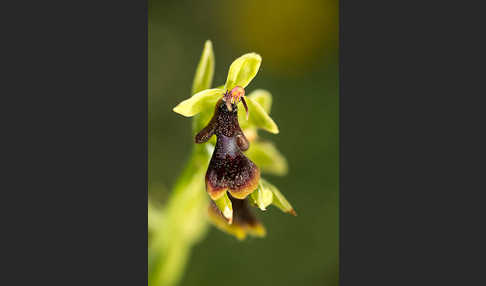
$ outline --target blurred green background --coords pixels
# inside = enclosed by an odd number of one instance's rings
[[[272,117],[280,127],[280,134],[274,135],[259,131],[260,136],[272,140],[289,162],[289,174],[283,177],[265,176],[283,192],[298,213],[297,217],[288,216],[272,206],[265,212],[253,209],[267,229],[267,237],[263,239],[249,237],[243,242],[212,227],[205,238],[193,248],[185,273],[179,285],[226,285],[338,285],[338,167],[338,0],[262,1],[169,1],[149,0],[149,195],[163,204],[170,194],[170,190],[188,159],[193,141],[191,134],[191,121],[171,111],[173,107],[190,96],[193,77],[205,40],[209,39],[213,42],[216,64],[213,86],[224,84],[229,66],[233,60],[247,52],[258,52],[264,60],[256,77],[246,89],[247,93],[257,88],[267,89],[273,94]]]

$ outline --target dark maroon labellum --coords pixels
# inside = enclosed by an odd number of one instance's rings
[[[243,133],[238,123],[237,108],[237,103],[231,103],[230,109],[228,109],[228,101],[219,100],[216,105],[215,112],[211,120],[206,127],[197,134],[195,138],[195,143],[203,143],[208,141],[213,135],[217,135],[217,142],[210,162],[206,174],[206,189],[213,200],[219,199],[227,189],[234,198],[241,199],[245,198],[256,189],[260,178],[260,172],[257,166],[241,152],[249,149],[249,142]]]

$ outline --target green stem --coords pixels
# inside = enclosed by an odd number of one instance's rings
[[[149,286],[169,286],[176,285],[181,277],[193,245],[202,239],[207,229],[207,222],[204,214],[207,210],[207,206],[208,200],[204,185],[204,174],[210,158],[209,154],[203,145],[195,145],[190,158],[184,170],[176,182],[169,199],[163,211],[158,210],[152,206],[149,209],[149,222],[159,222],[154,226],[150,226],[151,232],[149,247]]]

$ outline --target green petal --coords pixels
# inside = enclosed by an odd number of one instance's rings
[[[250,97],[246,97],[246,102],[248,106],[249,112],[249,117],[247,121],[246,116],[244,108],[242,103],[240,102],[238,106],[239,118],[240,125],[243,129],[249,127],[255,127],[263,129],[271,133],[278,134],[279,132],[278,127],[271,117],[269,116],[265,110],[257,101]]]
[[[219,199],[215,201],[214,201],[216,205],[223,215],[229,222],[231,225],[233,218],[233,213],[232,204],[226,192],[225,192],[223,196]]]
[[[284,212],[289,213],[293,215],[296,215],[296,213],[291,205],[287,200],[274,185],[271,184],[267,181],[262,178],[261,177],[260,181],[263,187],[264,188],[270,190],[273,194],[273,199],[272,203]]]
[[[261,181],[260,180],[258,188],[250,195],[250,198],[251,202],[258,206],[262,211],[265,211],[267,206],[268,206],[272,203],[273,199],[273,193],[268,188],[264,187]]]
[[[209,39],[205,43],[203,51],[199,62],[196,71],[193,82],[192,89],[192,94],[195,94],[203,90],[211,88],[213,77],[214,72],[215,60],[212,43]]]
[[[187,117],[190,117],[195,115],[206,109],[214,110],[215,105],[218,100],[223,96],[224,91],[220,89],[206,89],[195,94],[188,99],[183,101],[173,108],[173,111]]]
[[[273,143],[256,140],[252,142],[249,149],[245,153],[256,165],[260,167],[262,171],[268,173],[276,175],[285,175],[288,171],[288,167],[287,160],[283,156],[277,149]]]
[[[272,96],[270,92],[266,90],[262,89],[257,89],[250,93],[248,96],[249,97],[261,105],[265,111],[269,114],[270,114],[271,107],[272,103]]]
[[[234,61],[231,65],[229,69],[227,80],[225,86],[225,90],[230,90],[236,86],[240,86],[244,88],[250,83],[257,73],[261,64],[261,56],[255,53],[249,53],[240,57]]]

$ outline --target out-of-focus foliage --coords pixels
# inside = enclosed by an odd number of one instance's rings
[[[305,76],[308,69],[318,64],[317,59],[326,59],[325,54],[333,51],[337,45],[338,39],[338,1],[314,0],[247,0],[243,1],[225,1],[217,6],[217,11],[221,16],[221,22],[226,26],[220,28],[228,34],[229,41],[233,48],[250,47],[262,55],[268,68],[272,69],[272,72],[280,74],[291,74],[297,76]]]

